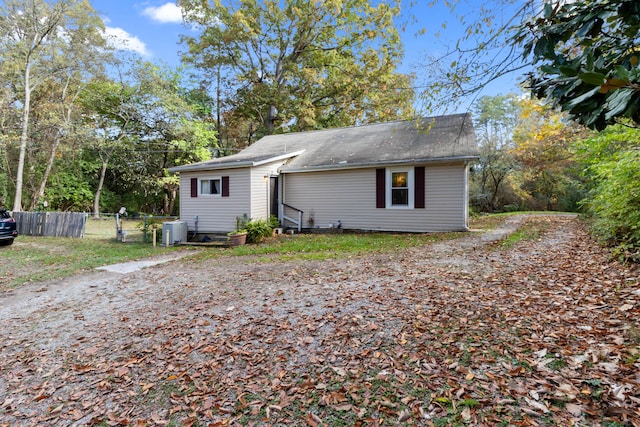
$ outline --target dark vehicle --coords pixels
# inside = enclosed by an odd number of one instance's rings
[[[17,231],[17,225],[15,219],[11,215],[9,211],[0,208],[0,245],[11,245],[14,241],[18,234]]]

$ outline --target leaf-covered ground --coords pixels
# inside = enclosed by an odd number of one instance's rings
[[[318,262],[269,263],[247,258],[226,258],[205,262],[184,260],[124,275],[103,272],[35,286],[13,295],[0,296],[0,426],[72,425],[293,426],[443,426],[447,425],[502,426],[640,426],[640,286],[637,270],[608,261],[606,253],[590,241],[582,224],[572,216],[522,216],[509,219],[493,232],[472,232],[463,238],[385,254]],[[519,239],[495,240],[518,228],[522,232]]]

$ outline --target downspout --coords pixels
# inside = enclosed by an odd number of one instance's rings
[[[469,173],[470,165],[468,161],[465,161],[464,164],[465,167],[464,172],[464,195],[463,199],[464,207],[464,227],[466,231],[470,231],[469,224]]]
[[[270,184],[271,180],[271,174],[269,174],[265,176],[266,186],[266,201],[267,199],[266,208],[266,218],[268,222],[270,218],[271,202],[272,204],[271,197],[271,188]]]
[[[285,196],[285,178],[286,174],[281,173],[279,174],[278,185],[279,198],[278,209],[278,219],[281,225],[284,225],[284,204],[286,203]]]

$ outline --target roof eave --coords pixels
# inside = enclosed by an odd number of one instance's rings
[[[231,169],[247,167],[250,167],[254,165],[254,162],[250,161],[237,161],[239,162],[227,163],[223,163],[215,164],[207,163],[192,165],[178,166],[167,169],[171,172],[193,172],[207,170]]]
[[[217,163],[208,163],[208,162],[197,164],[172,167],[168,169],[171,172],[191,172],[207,170],[232,169],[239,168],[260,166],[266,164],[283,160],[300,155],[304,150],[288,153],[282,155],[270,157],[266,159],[258,161],[239,161],[224,163],[225,162]]]
[[[295,157],[303,153],[305,149],[293,152],[284,154],[279,156],[271,157],[271,158],[260,161],[254,162],[253,166],[259,166],[273,162],[284,160],[294,157]]]
[[[475,155],[471,155],[467,156],[457,156],[434,158],[403,160],[378,162],[356,163],[342,163],[336,164],[315,166],[291,168],[286,168],[281,169],[281,173],[290,173],[313,172],[337,170],[370,168],[374,167],[399,166],[408,166],[418,164],[449,163],[454,162],[461,162],[466,163],[479,160],[479,156]]]

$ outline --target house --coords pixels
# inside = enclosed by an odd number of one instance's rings
[[[254,219],[267,219],[271,215],[277,215],[284,227],[298,229],[338,227],[357,230],[411,232],[467,231],[468,209],[468,184],[469,164],[478,159],[478,150],[470,114],[457,114],[424,119],[419,125],[417,121],[399,121],[345,128],[267,136],[235,155],[169,169],[180,174],[180,219],[187,222],[189,230],[204,233],[226,232],[236,229],[236,218],[245,214]]]

